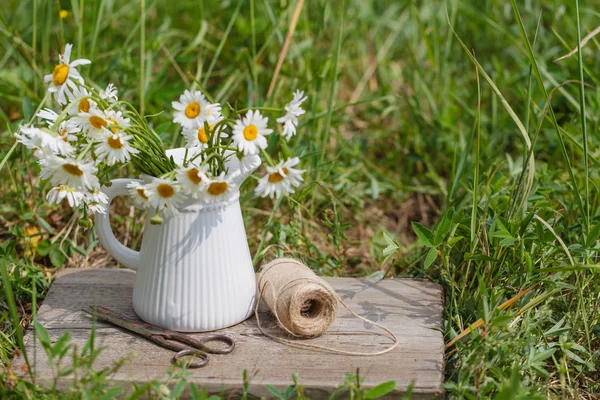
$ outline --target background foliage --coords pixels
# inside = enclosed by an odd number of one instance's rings
[[[25,326],[55,272],[62,267],[107,266],[112,260],[97,244],[95,233],[78,227],[77,218],[67,207],[45,205],[44,198],[48,185],[37,179],[38,167],[24,147],[9,151],[14,143],[12,131],[35,110],[46,90],[41,77],[52,70],[59,48],[73,41],[76,56],[92,59],[93,64],[83,70],[95,85],[117,84],[121,96],[141,108],[169,148],[183,143],[170,119],[170,102],[196,79],[219,101],[251,106],[287,103],[296,87],[309,95],[307,114],[292,145],[308,169],[305,188],[270,214],[271,201],[255,199],[250,191],[243,197],[247,230],[256,263],[284,254],[300,258],[322,275],[414,276],[442,283],[446,292],[445,320],[447,395],[458,398],[599,398],[600,316],[598,175],[600,95],[598,41],[593,38],[583,49],[580,65],[578,55],[552,62],[578,45],[578,29],[582,37],[599,25],[598,2],[581,4],[579,25],[576,4],[556,0],[515,2],[481,1],[344,1],[307,0],[273,95],[265,97],[296,3],[285,1],[91,1],[8,0],[4,2],[0,22],[0,231],[3,279],[0,294],[0,335],[4,390],[27,393],[9,365],[14,352],[19,350],[19,326]],[[124,242],[139,247],[141,216],[125,200],[113,206],[115,229]],[[478,320],[480,326],[455,344],[450,341]],[[89,383],[103,393],[110,389]]]

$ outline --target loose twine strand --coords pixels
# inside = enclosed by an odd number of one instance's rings
[[[361,356],[376,356],[390,352],[399,345],[399,340],[393,332],[381,324],[361,316],[351,309],[327,283],[318,277],[305,265],[295,259],[279,259],[263,267],[259,276],[258,287],[259,295],[255,307],[255,313],[258,327],[263,335],[279,343],[292,347],[304,349],[308,348],[324,352],[342,355]],[[260,302],[264,297],[266,286],[270,286],[270,293],[272,301],[272,306],[265,302],[273,314],[279,326],[287,333],[295,337],[305,338],[318,336],[331,325],[335,319],[338,303],[342,304],[352,315],[363,321],[373,325],[386,332],[393,341],[389,347],[383,350],[374,352],[359,352],[336,349],[330,347],[300,342],[282,338],[265,331],[260,321],[258,310]],[[291,288],[297,283],[296,292],[291,295],[297,300],[308,291],[312,292],[313,298],[304,298],[304,300],[319,300],[315,295],[315,289],[308,288],[313,284],[318,286],[319,290],[323,290],[336,302],[333,310],[322,307],[318,310],[324,311],[314,317],[317,327],[316,334],[312,335],[298,334],[289,329],[280,317],[277,308],[282,295]],[[275,266],[286,263],[295,264],[316,277],[314,278],[301,277],[292,279],[286,283],[277,291],[272,282],[266,278],[266,272]],[[339,333],[328,333],[329,335],[344,336],[364,336],[366,333]],[[294,323],[292,314],[289,322]],[[383,334],[374,333],[378,336],[387,336]],[[325,301],[330,299],[319,299]]]

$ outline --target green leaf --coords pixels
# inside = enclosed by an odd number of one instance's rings
[[[387,246],[383,251],[382,254],[385,256],[392,254],[398,250],[399,248],[398,244],[396,243],[394,239],[389,236],[386,232],[383,232],[383,236]]]
[[[49,233],[52,233],[52,229],[50,225],[46,220],[39,216],[37,216],[37,221],[39,226],[44,230]]]
[[[53,245],[52,243],[49,253],[49,257],[52,264],[55,268],[61,268],[64,264],[66,261],[66,257],[63,253],[60,248],[60,246],[58,243],[54,243]]]
[[[107,389],[105,393],[100,397],[99,396],[99,400],[110,400],[115,398],[121,395],[124,391],[124,389],[119,387],[115,387],[113,388]]]
[[[276,388],[270,385],[266,385],[265,388],[275,396],[278,398],[276,399],[284,400],[283,394]]]
[[[48,333],[44,326],[42,325],[36,320],[35,322],[34,320],[34,327],[38,340],[48,355],[49,356],[51,356],[51,345]]]
[[[86,250],[79,246],[72,245],[72,250],[80,254],[85,257],[87,254]]]
[[[448,233],[452,225],[454,214],[454,207],[451,207],[444,215],[438,227],[435,232],[434,243],[435,246],[438,246],[443,240]]]
[[[428,252],[425,259],[424,268],[427,269],[431,266],[431,265],[437,258],[438,257],[437,250],[435,247],[432,247]]]
[[[532,359],[533,362],[540,362],[545,360],[553,355],[557,350],[556,348],[552,348],[536,353],[535,355]]]
[[[412,222],[412,226],[415,233],[419,239],[425,246],[429,247],[433,247],[434,237],[433,233],[428,229],[419,223],[415,222]]]
[[[452,248],[454,245],[455,244],[461,240],[464,239],[464,236],[456,236],[458,237],[453,237],[453,238],[449,240],[447,244],[449,248]]]
[[[481,254],[477,254],[475,255],[466,255],[465,258],[467,260],[484,261],[499,262],[499,260],[493,257]]]
[[[175,386],[172,390],[171,394],[173,398],[179,398],[181,394],[185,388],[187,384],[187,382],[185,379],[181,379]]]
[[[51,245],[49,241],[47,240],[43,240],[39,242],[37,247],[36,249],[37,253],[41,256],[47,256],[50,251]]]
[[[600,236],[600,222],[590,229],[590,230],[587,236],[586,241],[586,247],[592,247],[597,241]]]
[[[65,354],[69,347],[71,340],[71,336],[69,332],[65,332],[51,348],[51,354],[53,358],[58,356],[60,360]]]
[[[499,244],[500,246],[505,247],[511,246],[511,245],[515,243],[518,239],[517,239],[513,237],[506,237],[508,238],[504,238]]]
[[[380,384],[374,387],[367,391],[364,395],[364,399],[376,399],[382,397],[387,394],[391,392],[395,389],[396,385],[396,381],[389,381]]]
[[[600,265],[590,264],[592,265],[566,265],[554,267],[544,268],[534,270],[537,272],[544,273],[556,272],[573,271],[592,269],[590,270],[600,270]]]

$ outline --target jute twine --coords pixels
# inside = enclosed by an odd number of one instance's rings
[[[336,354],[363,356],[374,356],[384,354],[391,351],[398,346],[399,342],[395,334],[383,325],[358,315],[339,297],[328,283],[319,277],[305,265],[295,259],[285,258],[279,258],[263,266],[258,276],[258,290],[259,296],[255,308],[255,313],[259,330],[267,337],[280,343],[297,348],[308,348]],[[274,316],[280,328],[290,335],[299,338],[312,338],[323,335],[335,320],[338,309],[338,304],[342,304],[352,315],[383,330],[388,335],[374,334],[380,336],[387,336],[394,342],[384,350],[373,352],[358,352],[342,350],[278,337],[264,330],[259,317],[258,308],[262,298]],[[329,335],[364,336],[364,333],[329,333]]]

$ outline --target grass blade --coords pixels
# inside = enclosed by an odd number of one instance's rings
[[[565,143],[560,131],[554,111],[551,105],[549,103],[549,108],[551,120],[556,132],[560,145],[560,149],[565,162],[567,166],[567,169],[576,199],[579,207],[582,212],[585,210],[583,204],[578,184],[576,180],[566,148]],[[519,26],[522,38],[525,45],[530,62],[533,67],[538,84],[544,96],[544,100],[548,101],[549,98],[548,93],[543,83],[541,72],[533,53],[531,45],[528,38],[517,6],[515,0],[511,0],[512,7]]]
[[[213,57],[203,81],[203,85],[202,86],[206,87],[210,78],[211,74],[222,51],[230,33],[238,14],[242,4],[244,0],[240,0],[233,13],[221,40]]]
[[[588,139],[585,113],[586,115],[585,106],[585,88],[583,70],[583,56],[581,50],[581,34],[580,21],[579,0],[575,0],[576,8],[577,34],[577,40],[579,76],[580,93],[579,101],[581,120],[581,124],[583,143],[584,178],[585,205],[584,218],[586,222],[586,226],[589,228],[590,224],[589,183],[588,147]]]
[[[6,259],[3,255],[0,259],[0,275],[1,275],[8,307],[11,316],[12,322],[20,349],[23,353],[24,358],[28,367],[28,371],[32,376],[32,371],[27,357],[23,338],[23,334],[18,313],[14,295],[10,279],[8,275]]]

